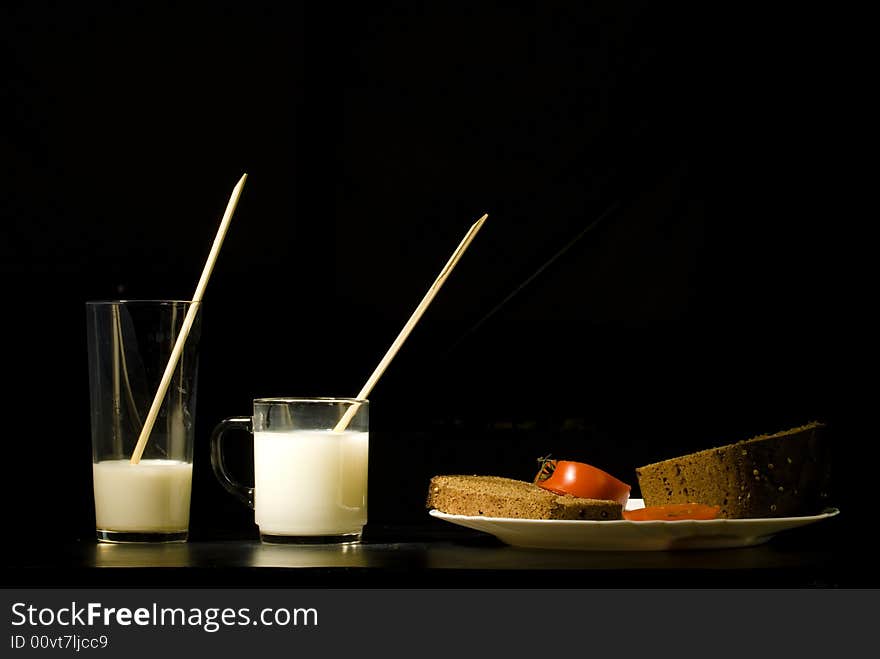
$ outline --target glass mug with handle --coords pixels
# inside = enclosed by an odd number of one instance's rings
[[[214,472],[221,485],[253,509],[261,540],[268,543],[358,543],[367,520],[367,493],[369,426],[369,402],[365,399],[341,398],[260,398],[253,401],[253,417],[230,417],[220,422],[214,429],[211,439],[211,459]],[[230,475],[224,460],[223,439],[227,432],[234,429],[243,430],[253,435],[254,488],[237,483]],[[350,419],[344,429],[335,430],[343,416]]]

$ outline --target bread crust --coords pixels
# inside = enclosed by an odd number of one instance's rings
[[[449,514],[528,519],[613,520],[622,518],[622,506],[618,502],[582,498],[566,495],[559,495],[527,482],[498,476],[476,475],[438,475],[431,478],[425,507]]]
[[[720,506],[720,518],[767,518],[816,514],[829,505],[830,491],[830,452],[824,437],[826,426],[819,422],[813,422],[799,427],[677,457],[636,468],[636,474],[645,506],[693,502]]]

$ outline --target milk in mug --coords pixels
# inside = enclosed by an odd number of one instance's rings
[[[254,464],[255,476],[254,499],[255,521],[263,534],[291,536],[339,535],[360,533],[367,519],[368,431],[294,430],[294,431],[254,432]]]
[[[172,460],[148,459],[132,465],[128,459],[96,462],[93,467],[96,528],[103,531],[154,533],[167,533],[184,532],[188,530],[192,473],[192,463]]]

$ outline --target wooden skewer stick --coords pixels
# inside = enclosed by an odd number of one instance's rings
[[[472,225],[439,274],[407,322],[378,365],[356,397],[361,400],[366,398],[387,367],[435,297],[470,244],[474,239],[489,215],[485,214]],[[334,428],[334,432],[343,432],[359,409],[361,403],[355,403],[349,407],[345,414]]]
[[[234,187],[192,300],[177,338],[157,391],[130,460],[130,464],[138,464],[142,456],[163,400],[183,350],[184,345],[199,309],[204,292],[216,261],[222,244],[247,176],[246,172]]]

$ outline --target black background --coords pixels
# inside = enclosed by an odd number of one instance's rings
[[[335,3],[213,3],[197,11],[170,3],[13,3],[0,9],[2,88],[0,223],[6,428],[3,452],[9,529],[47,524],[64,539],[93,534],[84,301],[113,298],[190,298],[231,190],[244,171],[249,179],[204,299],[191,537],[256,537],[251,513],[221,490],[210,471],[206,444],[212,427],[225,416],[249,414],[254,396],[355,395],[471,223],[485,211],[488,222],[371,396],[370,523],[424,523],[426,482],[435,473],[468,472],[531,478],[543,454],[591,462],[635,484],[636,465],[818,419],[829,423],[835,447],[836,499],[856,539],[877,442],[866,422],[874,404],[869,244],[864,213],[847,205],[864,180],[854,167],[861,146],[852,87],[858,18],[819,13],[670,7],[665,3],[540,3],[511,8],[471,3],[381,3],[352,7]],[[249,470],[242,440],[241,477]]]

